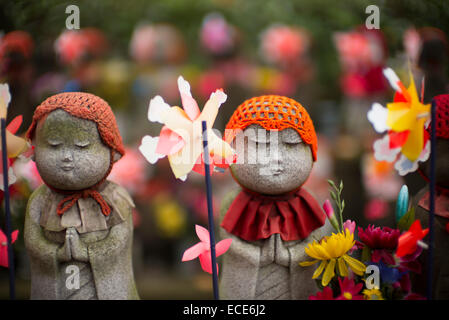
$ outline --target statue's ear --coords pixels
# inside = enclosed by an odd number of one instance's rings
[[[113,161],[114,162],[115,162],[121,159],[122,155],[120,153],[116,152],[114,152]]]

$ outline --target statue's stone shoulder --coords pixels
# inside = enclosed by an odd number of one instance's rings
[[[34,222],[39,223],[41,212],[43,205],[47,202],[51,192],[49,188],[44,184],[43,184],[34,191],[31,195],[28,201],[27,208],[27,214],[31,218],[32,218]]]
[[[114,210],[120,215],[121,219],[126,220],[132,212],[132,209],[135,208],[135,204],[127,190],[121,186],[113,182],[108,180],[105,189],[101,193],[106,199],[108,203],[112,205]]]

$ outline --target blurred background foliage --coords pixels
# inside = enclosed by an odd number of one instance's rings
[[[442,0],[398,0],[392,1],[380,0],[341,0],[337,1],[321,0],[176,0],[141,0],[123,1],[119,0],[73,1],[43,0],[39,1],[17,0],[13,1],[3,1],[0,16],[0,24],[5,31],[18,29],[28,31],[39,44],[54,40],[64,28],[66,19],[65,8],[72,3],[80,7],[82,27],[96,27],[104,32],[110,42],[110,55],[127,56],[128,43],[136,23],[141,21],[170,23],[179,28],[187,43],[190,61],[201,66],[207,63],[200,51],[198,35],[202,20],[206,14],[212,11],[218,11],[223,14],[230,24],[237,25],[244,35],[243,50],[250,59],[259,59],[258,46],[260,32],[273,22],[302,26],[311,33],[313,40],[312,55],[317,63],[318,81],[324,89],[322,94],[332,98],[338,97],[341,91],[335,85],[339,72],[338,58],[332,40],[333,32],[352,28],[363,23],[367,17],[364,9],[370,5],[377,5],[380,9],[380,18],[381,28],[386,37],[391,55],[402,48],[402,33],[412,25],[419,27],[431,25],[444,31],[449,30],[449,2]],[[53,53],[39,51],[47,46],[38,46],[36,54],[48,57]]]

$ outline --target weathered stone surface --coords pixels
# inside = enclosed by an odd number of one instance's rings
[[[220,235],[222,239],[229,238],[233,240],[229,251],[223,256],[222,267],[220,273],[220,298],[227,299],[306,299],[318,291],[315,280],[312,280],[313,268],[300,267],[298,263],[309,259],[304,251],[305,247],[314,240],[319,240],[324,236],[330,234],[332,227],[327,219],[325,225],[315,230],[305,240],[289,241],[283,241],[278,234],[274,234],[268,239],[249,242],[235,236],[220,227]],[[269,140],[271,132],[264,129],[258,125],[251,125],[243,131],[249,136],[244,143],[244,157],[245,163],[231,165],[232,174],[239,184],[257,193],[273,195],[281,195],[289,192],[301,186],[309,176],[313,163],[312,153],[309,146],[301,142],[299,134],[293,129],[284,129],[277,134],[278,153],[269,153],[271,145],[267,146],[267,155],[257,159],[256,143],[262,144]],[[222,220],[232,202],[241,190],[240,188],[230,192],[223,200],[220,215]],[[256,129],[263,130],[264,134],[259,136],[247,132]],[[234,145],[239,155],[239,148]]]
[[[309,175],[312,168],[313,162],[312,153],[310,148],[307,144],[303,143],[299,135],[294,129],[290,128],[285,129],[279,132],[265,130],[260,125],[254,124],[247,127],[242,133],[248,137],[244,143],[243,150],[239,150],[240,146],[238,142],[235,143],[234,147],[239,157],[244,156],[244,163],[235,164],[230,167],[233,175],[241,185],[253,191],[263,194],[275,195],[286,193],[299,187],[305,182]],[[234,141],[241,140],[238,135]],[[270,142],[270,138],[273,138],[271,143],[266,142]],[[266,152],[262,152],[265,148]]]
[[[106,181],[98,189],[101,195],[111,207],[112,211],[108,217],[104,216],[98,203],[91,198],[82,198],[61,217],[56,214],[56,206],[64,196],[44,185],[34,191],[29,200],[26,214],[24,234],[27,251],[30,257],[31,271],[31,299],[139,299],[134,280],[132,264],[132,239],[133,233],[132,210],[134,203],[126,190],[112,182]],[[62,110],[55,110],[37,125],[35,141],[35,157],[38,170],[45,183],[60,190],[81,190],[94,185],[103,179],[110,165],[110,150],[102,141],[94,122],[74,117]],[[72,288],[66,284],[70,275],[68,267],[78,267],[80,284],[79,288]]]

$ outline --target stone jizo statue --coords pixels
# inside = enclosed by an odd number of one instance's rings
[[[43,102],[35,111],[32,123],[27,133],[35,148],[35,159],[38,170],[45,184],[35,190],[29,200],[26,214],[24,235],[26,248],[31,261],[31,299],[139,299],[134,280],[132,261],[132,250],[133,232],[132,211],[134,204],[127,191],[120,186],[106,179],[115,163],[125,153],[122,141],[112,110],[104,100],[92,94],[71,92],[54,95]]]
[[[311,194],[302,187],[309,176],[316,158],[317,140],[313,124],[306,110],[295,100],[279,96],[262,96],[247,100],[237,108],[226,127],[225,139],[232,144],[237,154],[237,162],[230,167],[231,174],[240,187],[230,193],[222,202],[220,234],[222,238],[232,238],[232,243],[228,252],[223,256],[223,265],[220,272],[220,294],[222,299],[306,299],[318,290],[312,277],[314,268],[302,268],[298,264],[308,258],[304,251],[305,247],[314,240],[319,241],[324,235],[330,235],[331,226],[320,206]]]

